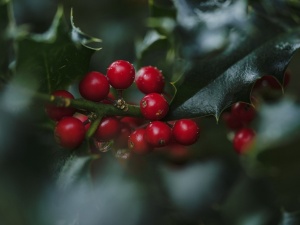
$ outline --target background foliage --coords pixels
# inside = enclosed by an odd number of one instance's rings
[[[65,1],[15,0],[11,2],[1,0],[0,5],[0,168],[0,220],[2,224],[144,224],[248,224],[299,224],[299,218],[299,128],[299,52],[299,2],[290,0],[234,1],[152,0],[148,2],[139,0]],[[118,59],[125,59],[134,63],[136,68],[151,64],[162,69],[167,80],[175,85],[170,87],[175,95],[168,118],[195,117],[200,122],[202,131],[199,141],[189,149],[190,155],[188,159],[178,161],[157,153],[141,157],[133,156],[128,160],[121,159],[115,151],[94,155],[86,154],[86,144],[75,153],[59,148],[54,141],[51,123],[44,115],[43,106],[33,101],[31,93],[38,92],[48,93],[57,88],[69,88],[78,98],[77,81],[89,70],[105,71],[109,64]],[[257,132],[257,139],[249,154],[238,156],[233,149],[229,132],[221,120],[217,123],[215,119],[234,102],[241,101],[250,102],[250,95],[254,81],[266,74],[274,75],[281,83],[287,66],[292,71],[292,80],[284,94],[272,93],[262,100],[257,108],[259,114],[254,125]],[[138,101],[140,96],[133,87],[125,93],[127,99]],[[70,7],[73,7],[74,25],[70,20]],[[28,89],[34,91],[28,93],[23,90]]]

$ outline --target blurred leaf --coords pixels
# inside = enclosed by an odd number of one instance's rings
[[[150,12],[151,17],[175,17],[176,12],[175,11],[172,1],[166,0],[149,0],[149,4]]]
[[[141,189],[139,185],[133,177],[128,174],[124,168],[120,166],[116,160],[112,161],[107,158],[104,160],[100,158],[91,161],[91,157],[81,157],[73,156],[65,162],[59,176],[58,189],[54,189],[46,195],[43,210],[48,211],[44,218],[47,224],[84,224],[88,225],[101,224],[139,224],[145,209],[144,189]],[[90,169],[94,169],[96,173],[90,173]]]
[[[257,126],[256,147],[257,151],[262,151],[273,147],[283,145],[299,136],[300,126],[300,105],[291,99],[287,98],[284,98],[278,102],[274,103],[264,104],[259,110]]]
[[[58,89],[64,89],[86,73],[88,69],[91,56],[98,49],[89,47],[86,45],[95,42],[100,42],[99,39],[92,38],[82,33],[79,29],[75,27],[72,20],[72,30],[69,29],[63,17],[63,11],[62,7],[59,7],[50,29],[46,32],[42,34],[27,34],[20,37],[16,40],[17,49],[16,77],[23,82],[30,80],[37,83],[39,91],[48,93]]]
[[[265,21],[259,20],[259,25],[256,29],[261,33],[259,34],[255,32],[245,37],[238,35],[239,39],[235,46],[226,50],[220,55],[211,59],[196,61],[193,62],[190,69],[186,72],[184,82],[177,85],[178,92],[171,106],[169,118],[198,117],[200,116],[213,115],[218,118],[223,109],[238,101],[242,101],[249,102],[251,89],[254,82],[264,75],[268,74],[274,76],[282,83],[284,72],[294,53],[300,47],[299,28],[289,32],[284,32],[275,25]],[[267,28],[261,27],[267,25]]]
[[[290,24],[296,25],[300,23],[300,5],[299,1],[289,0],[250,0],[249,3],[255,10],[263,15],[267,15],[270,18],[275,22],[283,26],[292,25]]]
[[[0,61],[0,83],[1,83],[7,79],[8,75],[9,53],[10,47],[11,47],[8,40],[8,29],[12,22],[11,20],[10,11],[11,10],[10,1],[6,1],[2,0],[1,2],[0,0],[0,50],[1,54]]]
[[[283,212],[281,221],[279,225],[296,225],[300,224],[300,213],[298,212]]]
[[[198,58],[225,48],[229,44],[228,42],[231,29],[243,29],[247,28],[247,2],[244,0],[230,0],[222,1],[208,0],[197,2],[199,1],[187,0],[175,0],[174,3],[177,10],[177,33],[179,37],[180,46],[180,50],[184,58]]]
[[[293,100],[294,99],[284,98],[279,101],[262,105],[258,110],[258,116],[255,127],[256,133],[255,141],[252,147],[248,152],[243,159],[244,165],[248,173],[257,176],[263,176],[272,184],[273,188],[277,195],[277,202],[286,208],[294,210],[298,210],[300,206],[300,191],[300,182],[296,178],[300,172],[299,158],[300,156],[299,148],[300,114],[300,105]]]
[[[217,159],[206,159],[208,160],[198,161],[179,168],[175,168],[164,166],[161,167],[162,178],[168,193],[172,202],[178,209],[189,217],[189,219],[204,218],[212,211],[217,210],[213,207],[218,207],[226,197],[234,182],[238,173],[232,165],[227,165],[224,161]]]
[[[67,160],[58,162],[62,164],[57,166],[61,167],[61,168],[57,178],[57,185],[61,188],[65,189],[68,188],[72,188],[72,185],[78,185],[79,182],[83,182],[87,183],[91,182],[90,171],[90,163],[94,157],[90,156],[82,156],[80,157],[73,154],[73,155],[69,156]]]

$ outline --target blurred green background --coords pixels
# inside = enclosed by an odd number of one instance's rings
[[[294,133],[295,138],[286,141],[279,145],[273,146],[262,154],[252,169],[253,164],[248,162],[249,158],[239,157],[234,151],[229,138],[231,134],[222,121],[217,122],[211,117],[199,119],[202,132],[199,142],[189,149],[191,155],[188,160],[175,159],[166,159],[157,153],[144,157],[133,157],[129,165],[115,158],[113,154],[101,154],[100,158],[74,154],[58,147],[54,141],[52,131],[36,126],[40,119],[41,110],[37,105],[27,109],[23,100],[24,96],[15,89],[4,92],[12,97],[6,102],[5,94],[1,94],[0,123],[0,223],[6,225],[44,225],[65,225],[122,224],[127,225],[142,224],[225,225],[250,225],[299,224],[299,213],[290,214],[289,212],[298,212],[300,204],[299,128]],[[31,0],[13,0],[13,7],[16,23],[20,26],[27,26],[32,32],[41,33],[46,31],[50,25],[59,4],[63,4],[67,21],[72,7],[74,15],[74,23],[85,33],[103,40],[100,44],[101,50],[95,53],[90,64],[90,69],[105,72],[110,63],[118,59],[125,59],[132,62],[136,61],[136,41],[142,40],[148,30],[147,21],[149,14],[148,2],[144,0],[79,0],[75,1]],[[299,66],[300,52],[294,56],[289,68],[292,75],[290,83],[284,95],[299,102],[300,91]],[[270,116],[269,124],[278,123],[277,130],[283,125],[280,116],[289,116],[289,114],[279,115],[280,111],[275,108],[274,116]],[[266,133],[274,128],[265,125],[262,129],[258,118],[255,125]],[[280,94],[277,100],[268,102],[276,105],[283,98]],[[293,119],[298,123],[300,114],[293,115]],[[265,110],[271,112],[267,105]]]

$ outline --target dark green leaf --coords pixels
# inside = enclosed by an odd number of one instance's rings
[[[87,47],[87,44],[94,42],[98,42],[101,40],[89,37],[81,32],[78,28],[75,27],[72,20],[72,30],[69,29],[63,17],[63,10],[60,6],[49,30],[42,34],[27,34],[18,38],[17,43],[17,50],[16,77],[20,80],[29,80],[37,85],[37,89],[42,92],[50,93],[54,90],[63,89],[84,75],[88,69],[91,56],[98,49]]]
[[[190,68],[185,74],[185,79],[182,84],[177,84],[178,91],[170,111],[169,118],[196,117],[210,115],[218,117],[223,110],[235,102],[240,101],[249,102],[251,87],[256,80],[264,75],[274,75],[281,83],[286,68],[296,50],[300,47],[299,29],[295,29],[289,32],[285,32],[282,28],[262,18],[255,17],[250,21],[253,25],[252,29],[246,33],[242,33],[236,31],[232,33],[231,46],[219,55],[215,57],[204,60],[193,61]]]

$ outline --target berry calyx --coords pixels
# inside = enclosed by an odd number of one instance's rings
[[[128,145],[129,149],[130,149],[134,152],[138,154],[143,154],[147,153],[151,150],[151,146],[149,144],[146,140],[145,138],[145,134],[146,130],[143,128],[142,128],[134,131],[129,137],[128,141]]]
[[[64,148],[71,149],[77,148],[83,141],[85,136],[85,129],[83,124],[79,119],[72,117],[65,117],[62,119],[56,124],[54,132],[55,139],[58,143],[60,145]]]
[[[119,134],[121,126],[120,122],[116,117],[110,116],[112,117],[104,117],[101,121],[94,135],[97,140],[100,141],[108,141],[114,138]]]
[[[135,78],[135,70],[132,64],[127,61],[123,60],[117,60],[110,65],[107,70],[107,77],[109,82],[112,87],[119,90],[123,90],[126,89],[131,86]]]
[[[190,119],[182,119],[177,121],[176,121],[173,127],[173,136],[176,142],[183,145],[189,145],[193,144],[198,140],[199,136],[200,130],[196,122]]]
[[[169,110],[169,106],[167,101],[166,100],[161,94],[156,93],[152,93],[143,97],[141,101],[140,102],[140,108],[141,112],[144,117],[145,118],[151,120],[160,120],[165,117]]]
[[[254,107],[248,104],[242,102],[238,102],[233,105],[232,104],[231,110],[232,116],[236,118],[236,119],[241,121],[247,124],[251,122],[255,117],[256,115],[256,111]]]
[[[233,140],[233,144],[235,151],[239,153],[239,154],[243,153],[247,150],[248,150],[251,145],[252,142],[255,136],[255,133],[253,129],[249,128],[243,128],[236,132]]]
[[[79,84],[79,91],[82,97],[88,100],[94,101],[97,102],[102,100],[106,98],[108,95],[110,88],[110,86],[106,76],[105,76],[101,73],[96,71],[92,71],[92,72],[87,73],[83,78]]]
[[[70,107],[66,107],[62,106],[62,107],[48,104],[50,105],[46,105],[45,109],[46,113],[50,119],[57,121],[67,116],[71,116],[75,113],[75,109]],[[66,98],[73,99],[74,99],[74,96],[69,92],[65,90],[57,90],[52,93],[53,96]]]
[[[147,67],[143,67],[137,72],[135,82],[137,86],[138,89],[145,94],[156,93],[162,93],[164,88],[165,83],[164,78],[160,70],[159,71],[156,67],[150,66],[145,66]]]
[[[152,122],[147,126],[145,136],[148,143],[153,147],[161,147],[166,146],[170,142],[172,135],[172,131],[170,127],[165,123],[160,121],[156,121]]]

